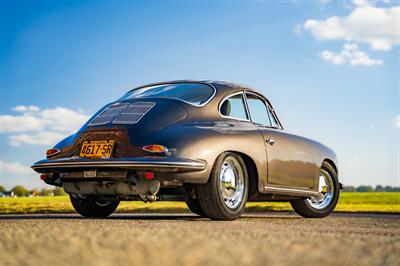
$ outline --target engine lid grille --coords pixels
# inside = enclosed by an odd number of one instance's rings
[[[155,106],[155,102],[135,102],[130,104],[128,103],[124,103],[112,105],[107,108],[94,119],[89,123],[89,126],[103,125],[111,123],[116,124],[134,124],[138,122],[151,108]]]
[[[125,109],[122,112],[117,118],[112,121],[113,124],[134,124],[138,122],[148,111],[155,106],[155,102],[135,102]]]

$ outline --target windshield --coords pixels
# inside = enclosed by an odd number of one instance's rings
[[[121,99],[122,100],[140,98],[169,98],[181,100],[188,103],[195,105],[201,105],[205,103],[212,97],[214,93],[214,89],[210,86],[205,84],[199,83],[177,83],[173,84],[165,84],[146,87],[133,90],[124,95]]]

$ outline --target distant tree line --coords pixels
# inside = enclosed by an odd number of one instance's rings
[[[14,187],[9,191],[6,190],[4,186],[0,185],[0,193],[4,194],[8,193],[7,194],[11,195],[11,193],[16,196],[20,197],[25,196],[55,196],[66,195],[65,191],[62,188],[56,187],[52,189],[47,188],[37,189],[35,188],[31,190],[29,190],[24,187],[20,185],[18,185]]]
[[[400,187],[385,186],[379,185],[375,186],[375,188],[372,186],[364,185],[363,185],[355,187],[356,186],[345,186],[343,190],[341,191],[348,192],[400,192]]]

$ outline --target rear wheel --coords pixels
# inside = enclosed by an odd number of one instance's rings
[[[70,195],[70,199],[73,206],[76,211],[81,215],[87,217],[106,217],[110,215],[115,211],[119,204],[119,201],[107,201],[90,198],[82,199],[76,196],[74,196]]]
[[[310,198],[293,201],[292,200],[291,204],[296,213],[304,217],[311,218],[320,218],[325,217],[332,213],[337,204],[339,197],[340,186],[338,180],[337,174],[334,168],[328,163],[324,162],[322,165],[319,180],[319,185],[318,189],[319,195],[314,197],[310,197]]]
[[[244,211],[248,195],[248,188],[249,184],[248,179],[248,175],[245,163],[239,155],[229,152],[225,152],[218,157],[214,165],[209,179],[207,183],[202,185],[197,185],[197,193],[200,205],[206,216],[212,219],[219,220],[233,220],[239,217]]]
[[[186,200],[186,204],[190,211],[196,214],[201,216],[205,216],[205,214],[202,208],[201,207],[199,202],[197,198],[195,199],[189,198]]]

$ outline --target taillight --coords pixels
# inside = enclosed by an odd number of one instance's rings
[[[145,175],[144,175],[147,180],[150,180],[154,178],[154,173],[149,171],[145,172]]]
[[[155,144],[151,145],[147,145],[142,148],[143,150],[151,153],[164,154],[168,152],[168,149],[164,146],[158,144]]]
[[[52,149],[47,150],[46,153],[46,157],[49,158],[58,154],[62,151],[59,149],[52,148]]]

